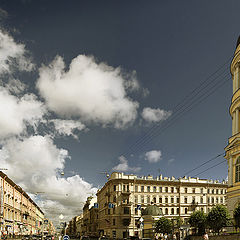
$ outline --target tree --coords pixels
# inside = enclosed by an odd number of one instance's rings
[[[235,208],[233,216],[234,218],[236,228],[239,228],[240,226],[240,204]]]
[[[196,211],[192,213],[189,219],[189,223],[191,226],[192,227],[196,228],[197,230],[198,235],[202,235],[205,231],[205,230],[207,223],[207,218],[206,214],[202,211]]]
[[[228,211],[225,206],[220,205],[216,205],[216,206],[212,208],[210,212],[208,213],[207,220],[209,226],[213,231],[218,233],[219,235],[220,230],[225,226],[227,226],[230,220],[230,217]]]
[[[155,227],[155,231],[158,233],[167,233],[167,234],[172,232],[172,224],[170,220],[164,217],[162,217],[156,222]]]

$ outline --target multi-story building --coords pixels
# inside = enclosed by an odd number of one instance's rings
[[[88,197],[88,198],[83,208],[83,215],[81,231],[81,235],[96,236],[98,236],[98,209],[97,198],[95,197]]]
[[[41,226],[44,218],[44,214],[41,210],[37,205],[20,186],[16,185],[7,175],[0,171],[0,226],[2,231],[8,234],[22,235],[27,234],[35,234],[41,232]]]
[[[230,212],[231,216],[233,216],[233,212],[236,207],[240,204],[240,115],[239,117],[240,111],[240,37],[239,37],[233,59],[232,60],[230,69],[231,71],[233,83],[233,95],[231,101],[231,105],[229,110],[232,120],[232,135],[228,141],[228,145],[225,149],[226,153],[225,157],[228,162],[228,184],[229,186],[227,196],[228,201],[227,205]]]
[[[152,176],[144,177],[138,177],[135,175],[126,175],[123,173],[113,172],[104,186],[97,193],[97,198],[99,210],[99,233],[110,237],[123,238],[130,236],[139,235],[139,220],[141,216],[141,210],[145,209],[148,205],[156,205],[161,209],[164,216],[168,218],[173,218],[180,217],[186,222],[192,212],[196,210],[200,210],[206,213],[216,204],[226,204],[226,200],[225,198],[227,186],[227,182],[222,182],[204,179],[186,177],[178,179],[159,176],[160,177],[154,178]]]

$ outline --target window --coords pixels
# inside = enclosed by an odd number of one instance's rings
[[[135,185],[135,192],[138,192],[138,187],[139,186]]]
[[[209,194],[210,193],[210,189],[207,189],[207,193]]]
[[[116,203],[116,196],[113,197],[113,202]]]
[[[113,214],[115,214],[115,206],[113,209]]]
[[[156,186],[153,187],[153,192],[156,192]]]
[[[130,207],[124,207],[124,214],[129,214],[130,213],[129,208]],[[110,209],[109,208],[109,210],[110,210]]]
[[[114,191],[116,191],[116,185],[114,185],[113,188]]]
[[[162,197],[159,197],[159,203],[162,203]]]
[[[110,209],[108,209],[108,215],[110,215]]]
[[[179,208],[177,208],[177,214],[179,214]]]
[[[221,194],[223,194],[223,189],[221,189]]]
[[[171,203],[174,203],[174,197],[171,197]]]
[[[210,203],[210,199],[209,196],[207,200],[208,202],[209,203]]]
[[[202,213],[204,210],[202,207],[201,209]]]
[[[147,196],[147,202],[149,205],[150,201],[150,196]]]
[[[212,202],[214,205],[214,197],[212,197]]]
[[[179,188],[176,188],[177,192],[178,194],[179,192]]]
[[[185,193],[189,192],[188,191],[187,187],[186,189],[185,187]]]
[[[168,209],[166,208],[165,210],[165,214],[168,215]]]
[[[153,197],[153,203],[156,203],[156,197]]]
[[[187,203],[187,197],[184,198],[184,203]]]
[[[126,191],[126,185],[123,185],[123,191]]]
[[[179,196],[177,199],[177,203],[179,203]]]
[[[195,193],[195,188],[192,188],[192,193]]]
[[[185,208],[185,214],[187,214],[188,210],[188,208]]]
[[[116,221],[115,223],[115,219],[113,219],[113,225],[115,225]]]
[[[235,169],[235,182],[239,182],[240,180],[240,158],[239,156],[236,162]]]
[[[135,215],[138,215],[138,210],[139,209],[135,208]]]
[[[220,201],[222,204],[223,202],[223,198],[221,196]]]
[[[138,196],[135,196],[135,203],[138,203]]]
[[[201,194],[203,194],[203,188],[201,188],[200,192],[201,190]]]
[[[216,198],[216,202],[218,205],[219,201],[218,197],[216,197]]]
[[[174,208],[172,208],[171,211],[171,215],[174,215]]]
[[[174,187],[171,187],[171,193],[174,193]]]
[[[203,197],[200,198],[200,202],[202,205],[203,201]]]
[[[141,192],[144,192],[144,186],[141,186]]]
[[[192,199],[192,203],[195,204],[195,197],[193,195]]]
[[[168,192],[168,187],[165,187],[165,192]]]
[[[214,189],[212,189],[212,194],[214,194]]]
[[[217,188],[216,190],[216,194],[218,194],[219,190]]]
[[[165,203],[168,203],[168,198],[166,197],[165,199]]]
[[[141,199],[141,203],[144,203],[144,196],[142,194]]]
[[[159,192],[162,192],[162,187],[159,187]]]
[[[147,192],[150,192],[150,186],[147,186]]]

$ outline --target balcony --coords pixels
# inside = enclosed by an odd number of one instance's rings
[[[124,190],[120,193],[123,195],[130,195],[131,194],[130,190]]]

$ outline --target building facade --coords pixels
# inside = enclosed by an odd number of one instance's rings
[[[240,118],[239,114],[240,104],[240,71],[239,73],[240,67],[240,39],[239,37],[237,44],[233,59],[232,60],[230,68],[233,82],[233,94],[229,111],[232,119],[232,135],[228,141],[228,145],[225,149],[226,154],[225,157],[228,162],[228,184],[229,186],[227,196],[228,201],[227,206],[232,217],[234,210],[240,202]]]
[[[22,188],[14,183],[7,175],[0,171],[0,224],[1,232],[4,232],[6,234],[18,235],[35,234],[41,233],[44,216],[44,214],[34,201],[32,200]]]
[[[206,213],[210,211],[212,207],[218,204],[226,205],[226,195],[227,184],[228,183],[203,179],[186,177],[178,179],[159,176],[160,177],[154,178],[152,176],[144,177],[138,177],[135,175],[125,175],[124,173],[114,172],[111,175],[106,184],[97,192],[97,196],[99,221],[98,229],[100,235],[106,235],[112,238],[124,238],[128,236],[133,236],[140,235],[139,221],[141,217],[141,211],[150,205],[155,205],[159,207],[165,217],[173,219],[179,217],[183,219],[186,223],[193,211],[198,210],[204,211]]]

